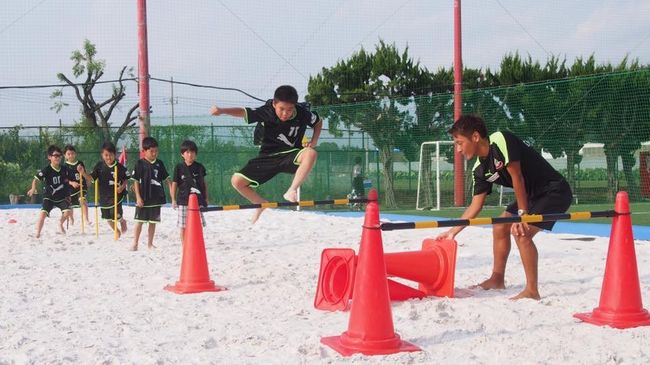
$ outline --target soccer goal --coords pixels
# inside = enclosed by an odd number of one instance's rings
[[[453,148],[453,141],[431,141],[422,143],[420,149],[420,155],[418,171],[418,179],[416,201],[416,210],[423,210],[427,209],[434,210],[440,210],[441,206],[441,195],[443,194],[441,188],[441,171],[453,171],[453,164],[448,163],[445,159],[445,152]],[[451,193],[453,196],[453,187]]]

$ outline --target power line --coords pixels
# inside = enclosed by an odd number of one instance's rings
[[[509,15],[512,20],[516,22],[519,26],[536,44],[537,44],[550,58],[551,54],[548,50],[547,52],[546,48],[526,29],[513,15],[500,1],[501,0],[495,0],[502,9]]]
[[[268,47],[279,57],[283,60],[300,75],[305,79],[308,78],[301,72],[290,62],[280,53],[274,48],[251,27],[242,19],[235,13],[222,2],[224,1],[219,0],[219,3],[230,13],[236,18],[249,30],[260,40]]]
[[[362,44],[365,40],[365,39],[382,27],[385,23],[398,13],[402,8],[412,1],[413,0],[406,0],[394,11],[390,13],[391,14],[384,19],[383,18],[382,22],[371,31],[366,34],[354,47],[354,49],[350,52],[347,53],[349,54],[353,54],[356,49],[356,47],[360,45],[362,46]]]
[[[188,86],[211,89],[230,91],[236,91],[241,93],[249,97],[262,102],[266,102],[266,100],[261,99],[250,94],[240,89],[236,88],[226,87],[222,87],[207,85],[198,84],[186,82],[177,81],[173,81],[174,84],[178,84]],[[168,83],[172,82],[169,80],[161,79],[153,77],[150,77],[150,80]]]
[[[2,34],[8,29],[26,16],[42,4],[48,0],[42,0],[13,21],[4,27],[0,30],[0,35]]]
[[[4,86],[0,86],[0,89],[25,89],[46,88],[63,87],[67,87],[72,86],[66,83],[67,84],[53,84],[31,85],[18,85]],[[105,81],[97,81],[93,84],[100,84],[120,82],[119,80],[107,80]],[[123,81],[137,81],[137,78],[128,78],[120,80]],[[86,83],[73,83],[72,85],[77,86],[84,86]]]
[[[324,26],[333,16],[341,7],[344,3],[344,1],[341,1],[338,6],[334,8],[314,30],[308,37],[306,37],[304,41],[298,48],[290,58],[296,57],[303,49]],[[268,87],[272,80],[281,72],[283,67],[280,67],[267,81],[262,89]]]

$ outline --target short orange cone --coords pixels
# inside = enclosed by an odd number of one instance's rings
[[[225,290],[225,288],[216,286],[210,278],[207,261],[198,201],[196,194],[190,194],[187,212],[187,217],[183,247],[183,254],[181,267],[180,278],[175,285],[168,285],[163,289],[179,294],[206,292],[213,292]]]
[[[355,297],[351,307],[348,329],[339,336],[321,338],[321,342],[345,356],[349,356],[355,353],[360,353],[368,355],[381,355],[409,351],[421,351],[418,347],[402,340],[394,331],[383,252],[381,233],[379,222],[379,210],[377,200],[377,192],[373,188],[367,197],[370,201],[367,205],[364,226],[360,245],[354,290]]]
[[[650,314],[643,308],[639,280],[628,197],[627,192],[619,192],[616,197],[615,208],[616,213],[621,214],[613,218],[612,227],[604,276],[599,306],[590,313],[583,313],[575,314],[574,317],[589,323],[602,326],[608,326],[620,329],[650,325]]]
[[[454,286],[457,243],[453,240],[445,240],[425,239],[422,244],[422,251],[391,253],[385,255],[386,268],[389,276],[394,276],[414,281],[419,283],[419,290],[430,296],[450,297],[454,297]]]
[[[425,239],[422,244],[422,251],[388,253],[383,255],[388,277],[398,277],[417,282],[420,288],[416,289],[398,282],[388,279],[389,292],[390,300],[399,301],[430,296],[449,297],[454,297],[454,286],[457,244],[454,240],[445,240]],[[321,265],[314,307],[318,309],[333,311],[349,309],[349,301],[352,297],[356,268],[356,257],[353,249],[324,249],[321,258]]]

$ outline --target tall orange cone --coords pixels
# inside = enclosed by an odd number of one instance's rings
[[[210,278],[207,261],[198,201],[196,194],[190,194],[187,210],[187,217],[183,247],[183,255],[180,274],[180,278],[175,285],[168,285],[163,289],[179,294],[206,292],[213,292],[225,290],[225,288],[216,286]]]
[[[423,298],[427,296],[454,297],[454,286],[457,244],[454,240],[445,240],[425,239],[422,244],[422,251],[388,253],[384,255],[386,270],[388,277],[398,277],[417,282],[419,286],[418,290],[388,278],[389,294],[390,300],[399,301],[417,298]],[[333,248],[323,250],[321,258],[321,265],[314,307],[318,309],[332,311],[349,309],[349,300],[352,299],[356,267],[356,259],[354,250]]]
[[[355,298],[351,307],[348,329],[339,336],[321,338],[321,342],[345,356],[349,356],[355,353],[370,355],[390,354],[407,351],[421,351],[418,347],[402,340],[394,331],[383,252],[381,233],[379,222],[379,210],[377,200],[377,192],[373,188],[367,198],[371,201],[367,204],[365,218],[359,252],[354,291]]]
[[[573,314],[576,318],[589,323],[602,326],[609,326],[622,329],[626,328],[650,325],[650,314],[643,308],[639,280],[628,197],[627,192],[619,192],[616,197],[615,208],[616,213],[621,214],[614,217],[613,219],[607,258],[599,306],[590,313]]]

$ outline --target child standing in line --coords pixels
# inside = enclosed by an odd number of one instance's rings
[[[207,188],[205,177],[207,175],[205,167],[196,160],[198,149],[195,143],[189,140],[185,140],[181,145],[181,154],[183,161],[175,166],[170,192],[173,209],[179,208],[177,224],[180,228],[180,236],[183,243],[186,224],[187,214],[187,207],[190,193],[196,193],[200,207],[207,207],[208,203]],[[202,212],[200,213],[202,225],[205,226],[205,220]],[[178,198],[176,195],[178,190]]]
[[[143,224],[148,222],[148,249],[155,248],[153,242],[156,226],[160,221],[161,206],[166,203],[165,193],[163,182],[167,182],[171,191],[171,184],[169,175],[163,162],[157,159],[159,151],[157,141],[151,137],[147,137],[142,140],[142,148],[144,152],[144,158],[138,160],[131,175],[136,199],[135,221],[134,232],[134,240],[131,250],[135,252],[138,248],[138,243]]]
[[[85,166],[83,162],[77,159],[76,150],[72,145],[66,145],[64,148],[65,163],[68,173],[67,180],[68,178],[68,183],[71,187],[70,196],[71,199],[70,204],[70,209],[69,220],[71,224],[74,224],[74,209],[79,207],[82,209],[82,213],[88,223],[90,223],[89,220],[88,209],[86,196],[88,195],[88,185],[85,180],[81,182],[81,174],[77,171],[77,167],[80,166],[85,170]],[[80,191],[81,192],[80,187],[83,182],[84,199],[81,199]]]
[[[59,224],[60,233],[66,234],[63,224],[67,219],[70,213],[70,203],[66,167],[61,165],[62,155],[61,149],[58,146],[50,145],[47,150],[49,165],[39,171],[34,177],[31,188],[26,194],[30,197],[36,193],[36,182],[41,181],[44,185],[44,197],[36,229],[36,238],[40,238],[41,231],[44,223],[45,218],[49,216],[50,211],[55,207],[59,208],[62,212]]]
[[[84,173],[85,178],[92,178],[99,187],[99,202],[102,219],[106,220],[111,229],[117,230],[118,237],[127,230],[127,224],[123,217],[123,213],[122,202],[126,193],[127,182],[128,174],[127,169],[116,161],[116,146],[111,142],[106,142],[102,145],[101,152],[102,161],[97,162],[90,175]],[[116,165],[117,167],[118,192],[117,203],[117,218],[120,222],[120,226],[121,230],[114,226],[115,212],[114,192],[115,180],[114,171]]]

